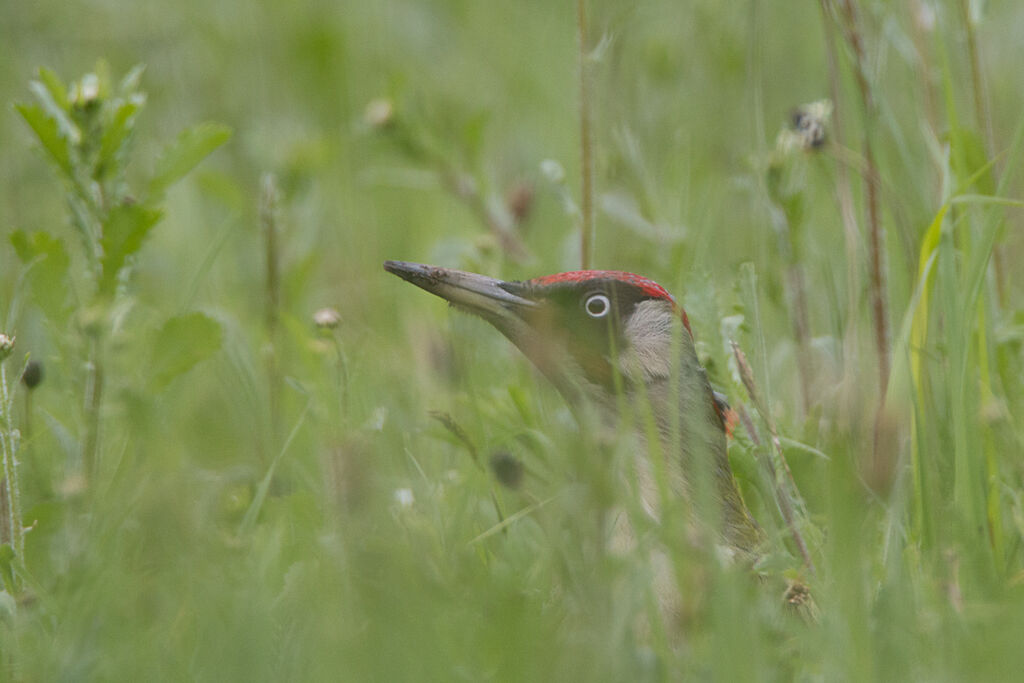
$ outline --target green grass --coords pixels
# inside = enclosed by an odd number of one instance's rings
[[[579,268],[581,194],[575,2],[141,3],[12,3],[0,25],[0,333],[17,336],[5,369],[0,431],[16,450],[24,549],[0,514],[0,680],[1016,680],[1024,663],[1024,319],[1019,272],[1024,110],[1018,67],[1024,7],[1005,0],[963,12],[968,0],[929,3],[934,24],[921,20],[920,4],[859,3],[824,20],[817,3],[588,3],[595,205],[594,267],[638,271],[663,283],[685,305],[712,381],[751,414],[761,445],[770,431],[745,392],[728,342],[744,347],[798,489],[771,481],[760,461],[772,455],[741,429],[729,452],[747,501],[774,541],[760,581],[683,538],[683,504],[661,526],[644,522],[622,448],[598,448],[555,392],[497,332],[382,271],[385,258],[436,263],[514,279]],[[876,171],[891,371],[882,396],[871,294],[866,135]],[[797,105],[838,96],[824,147],[781,151],[775,139]],[[662,629],[651,589],[655,549],[664,549],[685,602],[681,624]],[[608,551],[608,509],[627,509],[641,534],[636,553]],[[808,622],[783,607],[784,578],[808,583],[820,615]],[[63,99],[86,72],[100,76],[103,115]],[[785,490],[817,571],[804,568],[774,496]],[[518,488],[501,485],[490,464],[497,453],[524,465]],[[17,380],[27,357],[43,362],[44,381],[31,392]],[[803,277],[808,338],[800,339],[792,276]],[[328,306],[341,314],[337,328],[318,329],[312,314]],[[80,129],[83,142],[71,148],[56,107]],[[857,81],[853,35],[863,46],[867,91]],[[118,95],[117,83],[139,63],[146,69]]]

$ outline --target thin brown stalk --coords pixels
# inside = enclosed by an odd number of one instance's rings
[[[815,566],[807,545],[799,528],[793,503],[791,491],[797,491],[796,484],[784,455],[776,425],[770,412],[758,392],[753,373],[745,354],[735,341],[730,341],[740,372],[741,378],[750,399],[761,418],[768,427],[771,441],[772,453],[766,458],[760,459],[768,471],[780,512],[801,557],[811,574],[815,574]],[[740,405],[738,409],[741,421],[755,446],[761,446],[761,441],[753,424],[744,407]],[[785,480],[779,477],[776,462],[780,464]]]
[[[581,267],[587,270],[590,266],[594,220],[592,143],[588,57],[588,37],[586,7],[586,0],[577,0],[577,17],[579,60],[580,134],[581,158],[581,211],[582,215],[581,234]]]
[[[863,123],[863,153],[867,169],[864,175],[866,210],[868,226],[868,238],[870,278],[869,285],[876,349],[878,357],[879,389],[880,396],[884,399],[887,390],[890,367],[886,285],[884,270],[883,235],[879,197],[878,172],[872,143],[875,106],[872,90],[867,71],[867,62],[862,35],[860,31],[855,0],[836,0],[841,16],[844,37],[853,54],[854,74],[861,102]]]
[[[860,263],[859,237],[860,233],[855,211],[852,188],[846,166],[841,163],[836,165],[836,181],[835,192],[843,226],[847,260],[847,275],[848,339],[855,339],[857,299]],[[843,120],[844,112],[838,67],[838,57],[833,25],[830,19],[827,0],[820,0],[824,30],[830,97],[833,103],[833,149],[845,149]]]

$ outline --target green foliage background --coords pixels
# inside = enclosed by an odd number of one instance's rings
[[[658,619],[646,555],[609,555],[599,521],[611,505],[637,506],[620,459],[594,456],[559,398],[500,335],[381,271],[384,258],[437,263],[514,279],[578,268],[579,106],[575,3],[441,1],[132,3],[8,3],[0,25],[0,330],[17,336],[16,354],[5,362],[20,447],[24,557],[3,553],[2,675],[12,680],[817,680],[1015,680],[1024,664],[1024,494],[1020,205],[1021,50],[1024,6],[1014,0],[856,3],[875,109],[865,124],[849,51],[835,27],[840,96],[826,148],[780,156],[775,140],[796,105],[831,97],[823,14],[816,3],[591,2],[590,17],[597,217],[594,264],[646,274],[672,290],[687,309],[712,379],[739,405],[746,398],[730,359],[729,338],[746,347],[786,444],[786,454],[807,505],[803,523],[818,572],[800,570],[756,459],[764,455],[741,435],[730,453],[748,501],[780,547],[771,578],[800,575],[814,593],[821,617],[808,623],[783,608],[779,585],[669,545],[688,610],[678,632],[642,626]],[[90,261],[68,218],[69,193],[12,105],[34,101],[29,85],[43,65],[70,83],[101,60],[116,80],[142,62],[144,102],[127,162],[125,206],[152,199],[162,210],[109,299],[95,305]],[[882,410],[870,316],[861,141],[867,129],[874,146],[881,197],[893,372]],[[205,120],[227,125],[233,137],[163,196],[160,154],[180,133]],[[96,475],[87,477],[89,325],[107,324]],[[786,275],[791,262],[803,269],[808,294],[811,391],[804,411]],[[483,219],[505,212],[511,195],[530,209],[512,228],[526,255],[513,255]],[[499,451],[526,465],[521,488],[505,489],[488,468]],[[45,364],[45,380],[31,395],[15,380],[26,353]],[[836,189],[849,186],[860,232],[853,244],[845,238]],[[279,277],[268,290],[265,231],[276,228]],[[325,306],[341,313],[336,330],[318,330],[311,316]],[[390,102],[390,120],[378,126],[365,115],[374,99]],[[974,94],[969,23],[985,87]],[[564,185],[540,172],[545,159],[565,168]],[[464,431],[459,439],[429,412],[442,410]],[[156,175],[154,197],[135,195]]]

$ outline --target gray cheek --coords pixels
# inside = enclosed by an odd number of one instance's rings
[[[632,381],[645,383],[669,377],[673,366],[672,341],[672,333],[674,318],[670,309],[660,301],[643,301],[636,306],[626,322],[623,334],[625,347],[618,352],[618,364],[621,372]]]

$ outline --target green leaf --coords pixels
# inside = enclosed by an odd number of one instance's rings
[[[9,625],[13,623],[17,615],[17,603],[14,597],[8,591],[4,590],[0,592],[0,618]]]
[[[67,111],[69,106],[67,95],[68,90],[66,86],[55,72],[44,67],[39,69],[39,77],[42,84],[44,85],[56,104],[62,109]]]
[[[156,391],[165,388],[170,381],[192,369],[195,365],[209,357],[221,348],[223,334],[220,324],[211,318],[199,312],[193,312],[170,318],[160,329],[153,348],[151,385]]]
[[[137,252],[151,229],[162,217],[162,211],[137,204],[120,204],[110,211],[103,225],[100,289],[100,294],[106,296],[111,295],[116,285],[118,274],[123,267],[127,257]]]
[[[187,129],[180,134],[177,140],[164,151],[157,165],[156,172],[150,184],[149,192],[152,197],[162,196],[166,189],[186,175],[206,157],[230,138],[232,133],[229,127],[217,123],[206,122]]]
[[[73,145],[78,145],[82,139],[82,132],[72,119],[69,107],[62,107],[52,95],[46,85],[37,81],[31,81],[29,87],[35,95],[39,103],[48,116],[54,119],[62,135]]]
[[[9,239],[20,261],[29,269],[27,274],[29,291],[43,310],[50,314],[58,313],[62,310],[67,297],[66,278],[69,266],[69,258],[62,241],[43,231],[39,231],[29,234],[17,229],[10,235]]]
[[[101,141],[96,175],[98,179],[110,174],[115,167],[117,158],[121,155],[126,146],[142,104],[142,98],[133,98],[119,103],[109,123],[104,129]]]
[[[15,106],[21,116],[32,129],[43,148],[53,163],[58,167],[61,172],[70,177],[72,173],[70,158],[66,140],[61,136],[56,120],[46,114],[42,108],[36,105],[19,105]]]

